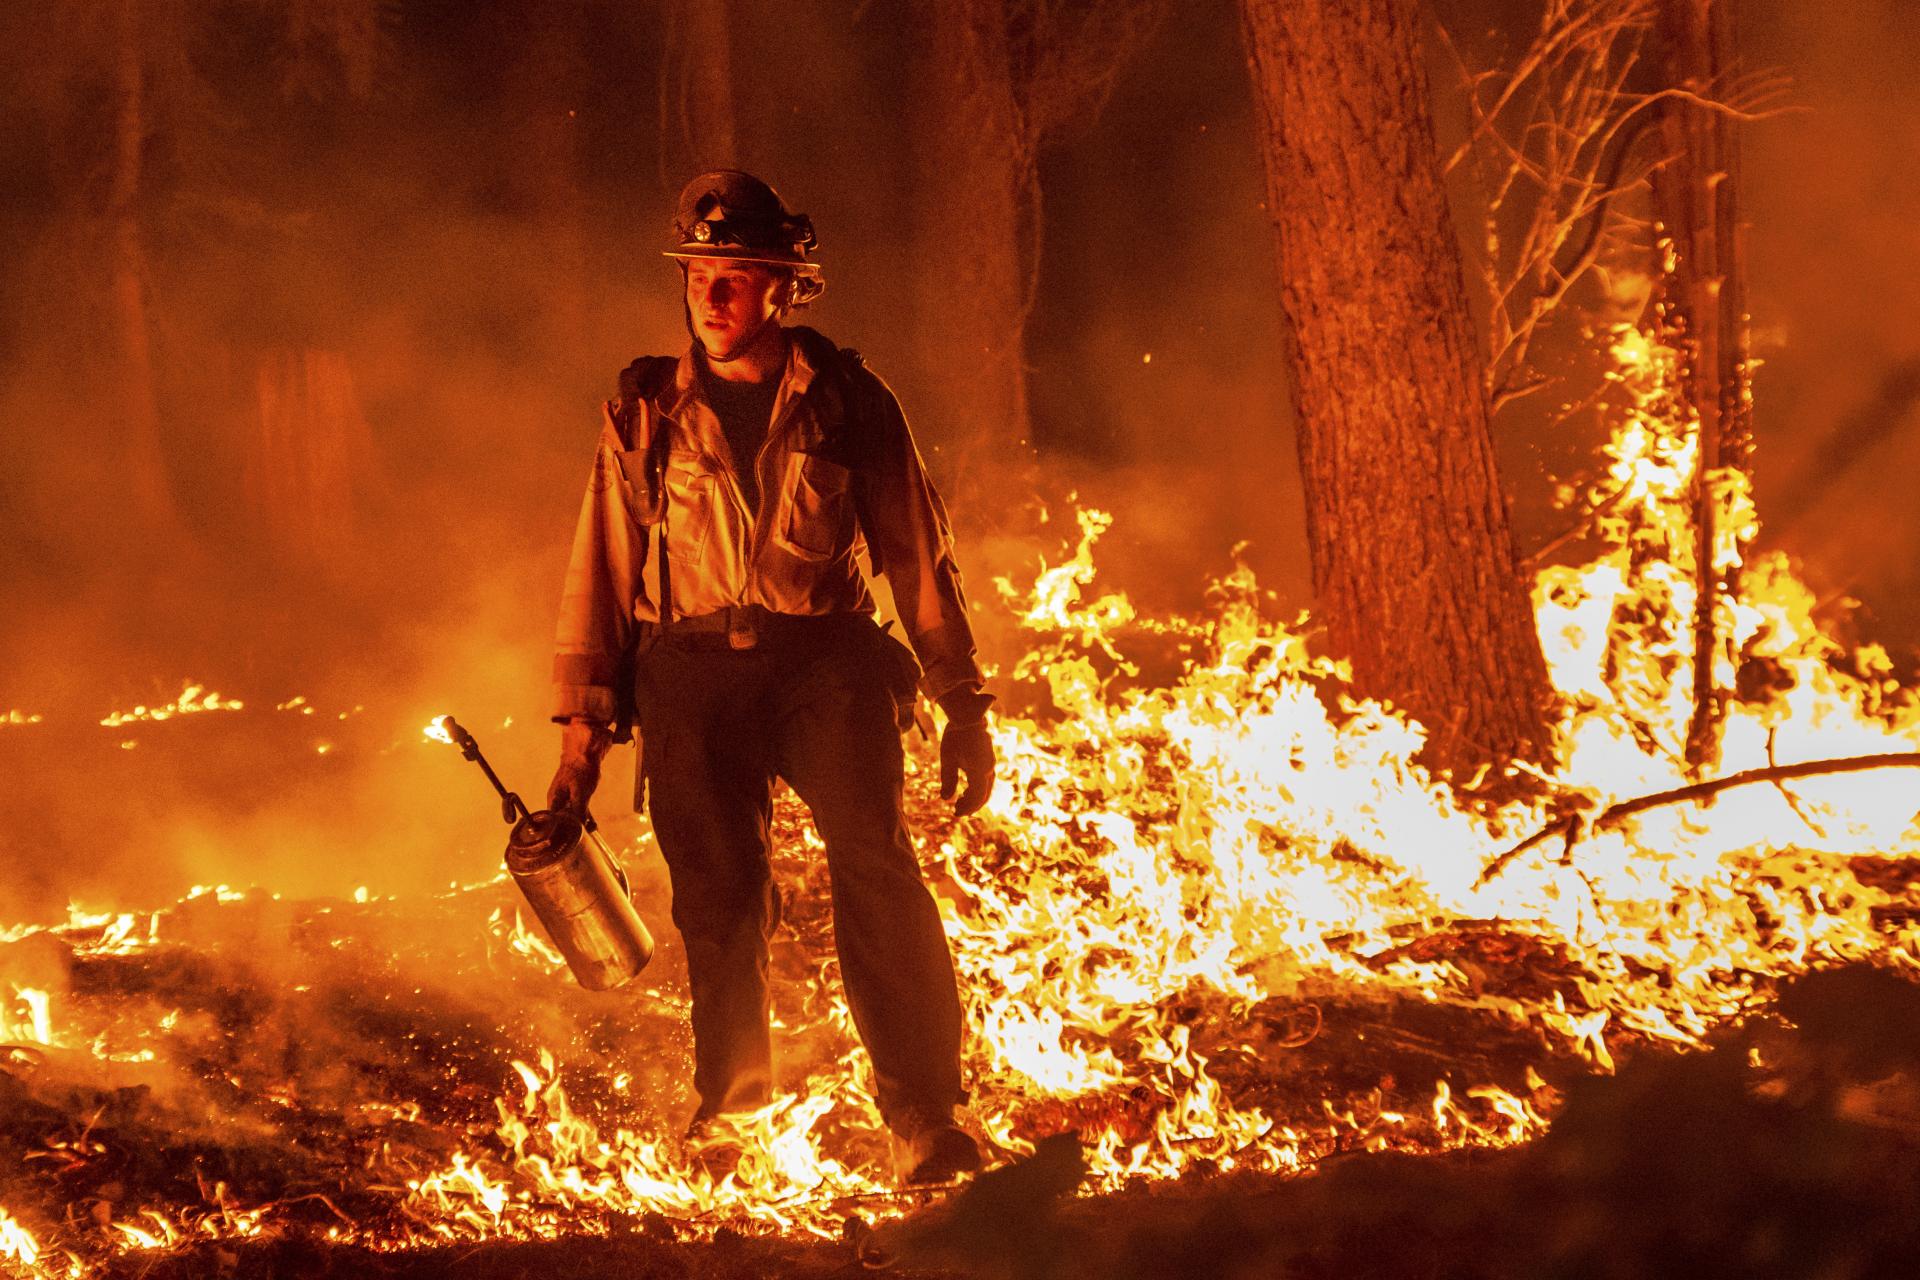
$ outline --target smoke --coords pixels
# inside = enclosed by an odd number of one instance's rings
[[[1907,7],[1891,0],[1824,12],[1775,3],[1742,7],[1743,44],[1749,64],[1784,68],[1793,78],[1795,112],[1746,128],[1742,196],[1749,220],[1751,299],[1759,368],[1755,378],[1756,475],[1761,518],[1778,513],[1767,540],[1803,558],[1813,578],[1831,593],[1848,593],[1864,602],[1868,630],[1909,651],[1920,636],[1920,572],[1910,550],[1920,539],[1908,478],[1920,463],[1920,413],[1912,388],[1920,341],[1913,317],[1920,312],[1920,229],[1911,212],[1920,201],[1920,179],[1906,159],[1920,143],[1920,84],[1912,75],[1920,47]]]
[[[1120,517],[1101,547],[1102,572],[1150,608],[1193,608],[1209,577],[1231,567],[1230,549],[1244,542],[1246,562],[1295,609],[1307,606],[1308,586],[1299,481],[1278,310],[1272,234],[1237,23],[1224,11],[1220,20],[1165,23],[1095,121],[1045,157],[1041,168],[1046,230],[1031,334],[1036,434],[1049,466],[1091,503]]]
[[[0,272],[0,410],[9,452],[0,480],[0,709],[44,720],[0,727],[0,916],[60,915],[67,899],[152,907],[199,883],[268,884],[289,894],[419,891],[491,872],[504,828],[476,771],[418,731],[449,711],[473,728],[511,785],[542,799],[554,747],[545,707],[551,615],[601,399],[627,359],[684,346],[674,273],[655,256],[679,173],[664,179],[656,79],[663,16],[655,6],[585,6],[562,22],[545,6],[389,6],[368,90],[306,74],[291,94],[270,20],[201,30],[153,64],[139,205],[144,295],[170,513],[136,518],[130,502],[135,421],[121,388],[110,204],[112,111],[109,30],[70,32],[58,76],[36,64],[57,16],[45,5],[9,14],[0,92],[16,124],[0,142],[0,229],[18,249]],[[1231,7],[1164,24],[1098,116],[1041,157],[1044,236],[1027,344],[1040,476],[1016,448],[962,488],[943,470],[954,435],[923,389],[908,282],[944,269],[943,247],[911,240],[902,20],[884,5],[780,6],[745,0],[732,8],[737,161],[760,169],[819,225],[831,290],[805,320],[861,350],[899,392],[952,507],[987,658],[1006,666],[1016,654],[988,582],[1072,541],[1064,494],[1119,514],[1101,547],[1103,585],[1127,589],[1148,609],[1188,608],[1240,552],[1287,612],[1309,603],[1300,498],[1251,105]],[[1911,399],[1890,393],[1913,362],[1911,176],[1898,165],[1917,126],[1908,35],[1885,4],[1816,20],[1785,5],[1753,10],[1748,57],[1792,71],[1812,111],[1749,130],[1754,310],[1767,362],[1758,382],[1761,500],[1803,512],[1776,532],[1828,582],[1866,597],[1890,629],[1906,625],[1914,534],[1898,492],[1915,440]],[[189,680],[246,703],[245,709],[107,729],[108,712],[170,701]],[[1550,534],[1535,476],[1512,476],[1523,548]],[[625,765],[614,766],[600,808],[622,809]]]

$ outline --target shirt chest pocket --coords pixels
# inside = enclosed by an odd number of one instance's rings
[[[657,483],[646,465],[645,450],[624,451],[620,456],[621,468],[632,493],[631,506],[637,523],[650,528],[665,520],[668,554],[673,561],[699,565],[711,538],[717,492],[717,477],[703,465],[702,455],[696,451],[675,449],[668,452],[662,485]]]
[[[808,561],[828,561],[849,551],[853,538],[852,470],[818,455],[796,452],[788,456],[783,485],[786,509],[775,527],[776,540],[793,555]]]

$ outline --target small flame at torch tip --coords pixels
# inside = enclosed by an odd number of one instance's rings
[[[451,716],[442,715],[436,717],[423,728],[423,737],[427,740],[447,745],[453,745],[453,740],[449,731],[446,726],[451,720]]]

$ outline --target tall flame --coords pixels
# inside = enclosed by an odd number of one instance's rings
[[[1031,646],[1010,674],[1046,691],[1046,711],[994,725],[1005,784],[981,816],[960,822],[923,813],[923,859],[937,892],[968,1008],[969,1121],[1003,1153],[1021,1154],[1049,1132],[1079,1131],[1097,1188],[1196,1168],[1294,1171],[1334,1150],[1507,1145],[1542,1132],[1556,1096],[1537,1072],[1499,1081],[1444,1077],[1417,1098],[1363,1087],[1304,1114],[1240,1086],[1248,1064],[1283,1058],[1334,1024],[1322,1006],[1371,998],[1469,1010],[1538,1035],[1541,1054],[1606,1072],[1629,1046],[1688,1046],[1764,1001],[1777,979],[1840,960],[1920,965],[1920,928],[1870,868],[1875,858],[1920,856],[1915,791],[1902,775],[1866,769],[1689,795],[1684,746],[1692,705],[1694,574],[1691,507],[1697,431],[1673,392],[1673,354],[1624,329],[1614,345],[1618,420],[1600,480],[1565,499],[1592,517],[1603,550],[1585,564],[1543,567],[1532,586],[1539,634],[1563,706],[1541,795],[1493,810],[1466,807],[1416,763],[1425,730],[1350,690],[1344,666],[1312,652],[1304,627],[1268,617],[1253,573],[1239,566],[1215,585],[1204,617],[1146,617],[1120,592],[1095,593],[1094,549],[1112,517],[1080,510],[1078,545],[1023,587],[1000,585]],[[682,1141],[621,1082],[587,1107],[570,1100],[560,1056],[545,1049],[511,1061],[490,1136],[464,1144],[429,1170],[395,1171],[415,1239],[473,1239],[602,1229],[610,1216],[664,1213],[697,1230],[734,1220],[794,1233],[837,1234],[846,1207],[892,1212],[878,1117],[860,1054],[828,1054],[771,1106],[731,1121],[729,1162]],[[1721,605],[1714,681],[1728,693],[1721,766],[1727,776],[1775,765],[1920,752],[1920,702],[1877,648],[1845,650],[1818,627],[1813,596],[1779,555],[1740,559],[1753,531],[1753,504],[1739,475],[1711,477],[1721,539],[1711,554],[1741,588]],[[781,1007],[786,1035],[844,1046],[857,1041],[825,938],[801,937],[815,963],[807,988]],[[563,983],[560,957],[519,918],[496,911],[489,930],[513,961]],[[158,918],[111,914],[70,921],[98,951],[152,945]],[[799,895],[823,897],[817,836],[786,799]],[[1177,679],[1148,685],[1129,650],[1174,639],[1191,655]],[[53,1045],[61,1029],[21,991],[9,1016],[9,1035]],[[269,1215],[223,1205],[191,1231],[242,1235],[264,1229]],[[163,1247],[180,1232],[165,1216],[122,1225],[128,1245]],[[1550,961],[1551,978],[1519,982],[1499,967],[1514,952]],[[932,767],[914,757],[910,793],[925,797]],[[451,741],[440,719],[424,735]]]

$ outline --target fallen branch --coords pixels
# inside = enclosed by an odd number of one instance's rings
[[[1565,838],[1568,853],[1585,830],[1617,826],[1628,817],[1656,807],[1705,799],[1726,790],[1759,783],[1778,784],[1795,779],[1897,767],[1920,768],[1920,752],[1904,752],[1801,762],[1757,768],[1614,803],[1588,822],[1579,811],[1564,816],[1493,859],[1476,880],[1475,888],[1483,886],[1524,852],[1556,834]]]
[[[1704,798],[1735,787],[1764,782],[1782,782],[1801,778],[1893,767],[1920,767],[1920,752],[1903,752],[1804,762],[1753,769],[1618,803],[1610,807],[1595,820],[1595,826],[1609,826],[1628,816],[1654,807]]]
[[[1478,889],[1505,870],[1508,865],[1526,851],[1554,836],[1565,836],[1569,850],[1577,837],[1575,833],[1582,820],[1582,815],[1576,811],[1561,818],[1505,851],[1489,862],[1475,882],[1474,888]]]

